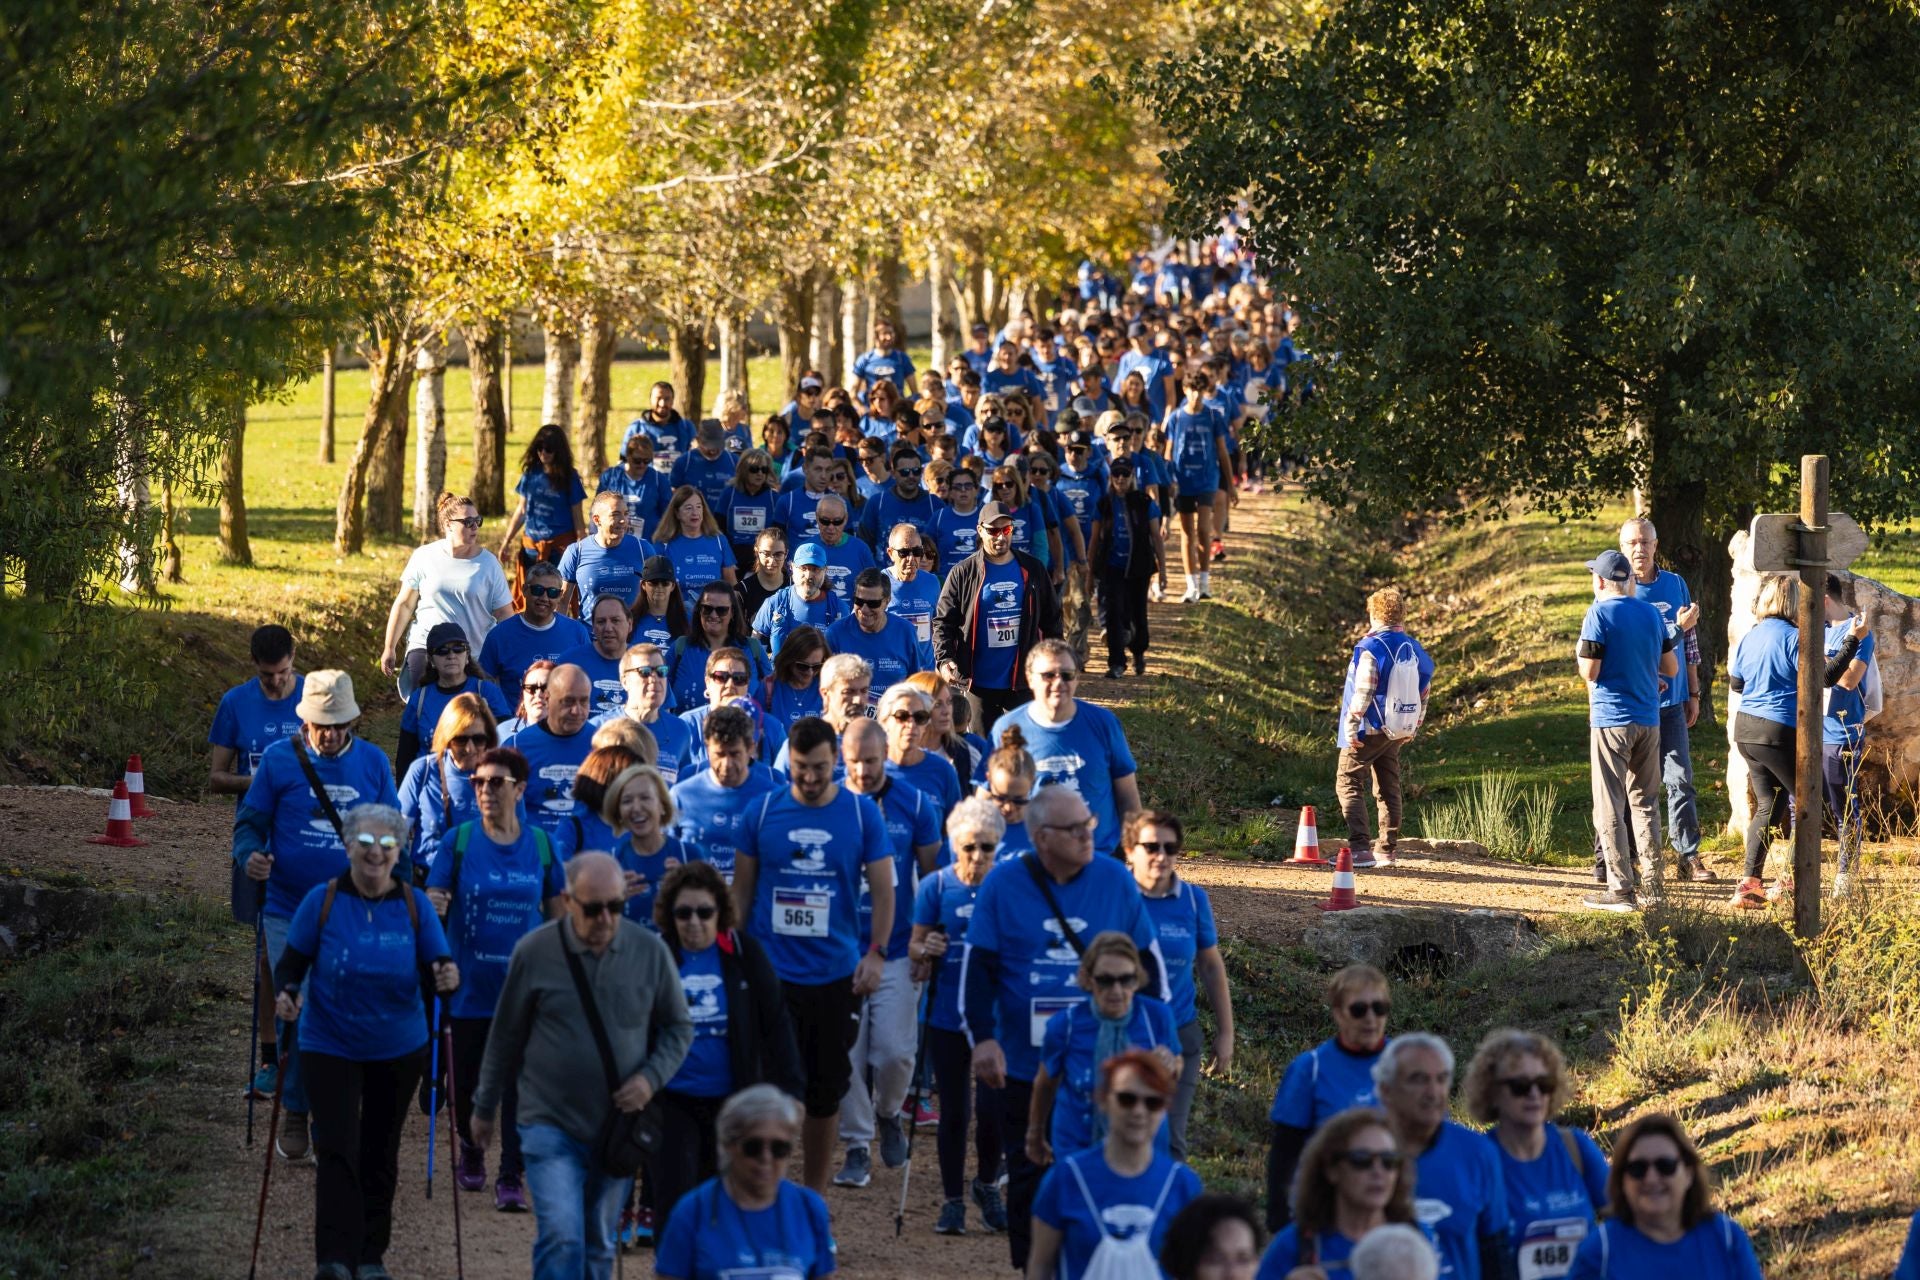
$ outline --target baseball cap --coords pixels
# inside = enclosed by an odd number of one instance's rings
[[[1000,503],[996,501],[988,501],[980,507],[977,524],[981,527],[986,527],[1004,520],[1011,523],[1011,517]]]
[[[1608,549],[1586,563],[1586,567],[1593,573],[1604,580],[1619,583],[1628,582],[1632,576],[1631,565],[1625,556],[1617,550]]]
[[[1093,435],[1085,430],[1074,430],[1066,435],[1065,444],[1069,447],[1091,447],[1094,441]]]
[[[672,561],[664,555],[657,555],[647,558],[642,567],[640,578],[642,582],[661,583],[669,583],[675,581],[675,570]]]
[[[463,628],[456,622],[441,622],[431,627],[427,635],[425,647],[429,654],[448,644],[454,643],[467,644],[467,637]]]
[[[803,391],[815,391],[822,390],[824,385],[821,379],[814,377],[803,377],[799,383],[799,389]]]
[[[825,550],[818,542],[807,542],[798,547],[792,554],[791,563],[796,566],[827,567],[828,561]]]

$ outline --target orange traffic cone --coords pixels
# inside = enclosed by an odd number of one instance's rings
[[[1327,866],[1327,862],[1319,853],[1315,811],[1313,805],[1302,806],[1296,837],[1296,846],[1290,863],[1317,866]]]
[[[1343,844],[1339,850],[1335,867],[1332,891],[1329,900],[1319,906],[1324,911],[1337,911],[1353,909],[1358,906],[1355,889],[1351,849]]]
[[[130,807],[129,812],[131,818],[138,819],[154,816],[154,811],[146,805],[145,798],[143,768],[140,756],[136,753],[129,758],[126,768],[124,780]]]
[[[88,842],[119,847],[130,847],[147,845],[148,841],[134,836],[129,808],[128,791],[125,781],[117,782],[110,802],[106,833],[88,838]]]

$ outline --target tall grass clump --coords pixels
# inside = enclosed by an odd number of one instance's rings
[[[1494,855],[1526,863],[1546,863],[1554,853],[1553,832],[1554,819],[1559,806],[1556,786],[1522,786],[1517,775],[1506,771],[1491,771],[1481,774],[1476,784],[1451,800],[1429,803],[1421,810],[1421,830],[1426,838],[1470,841],[1481,845]]]
[[[1803,944],[1804,957],[1824,1015],[1838,1027],[1859,1031],[1887,1041],[1909,1043],[1920,1012],[1920,908],[1904,893],[1864,894],[1838,907],[1819,936]]]

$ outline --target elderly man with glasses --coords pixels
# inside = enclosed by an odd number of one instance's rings
[[[851,593],[852,615],[829,626],[824,635],[833,653],[853,653],[867,660],[873,670],[871,688],[875,695],[918,671],[931,669],[933,662],[930,646],[921,642],[912,624],[888,611],[892,586],[886,574],[874,567],[858,574]]]
[[[917,639],[931,649],[933,616],[938,602],[941,581],[933,571],[930,542],[910,523],[902,522],[893,526],[887,537],[886,555],[889,565],[885,574],[891,592],[887,611],[912,625]]]
[[[586,624],[559,611],[559,604],[569,589],[557,567],[541,560],[527,568],[523,588],[523,609],[499,622],[488,633],[478,653],[478,664],[487,676],[498,681],[508,703],[517,709],[521,703],[523,678],[536,661],[557,661],[563,654],[592,642],[592,633]]]
[[[876,567],[872,551],[866,543],[848,535],[849,516],[845,501],[836,494],[822,499],[815,511],[819,537],[801,546],[817,546],[823,551],[829,589],[839,598],[841,604],[850,607],[851,584],[855,576],[864,570]],[[795,563],[800,563],[797,553]]]

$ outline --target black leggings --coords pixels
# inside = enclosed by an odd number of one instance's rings
[[[394,1060],[363,1062],[303,1049],[301,1063],[311,1099],[314,1147],[317,1163],[314,1238],[316,1264],[340,1264],[350,1271],[382,1261],[391,1236],[398,1154],[409,1103],[428,1064],[425,1049]]]
[[[461,1141],[471,1146],[470,1127],[473,1092],[477,1085],[492,1019],[451,1018],[455,1074],[458,1090],[453,1099],[455,1120]],[[500,1140],[499,1176],[517,1178],[523,1174],[524,1168],[517,1125],[517,1073],[509,1073],[503,1086],[496,1130]],[[442,1063],[442,1082],[444,1086],[446,1070]]]
[[[978,1179],[989,1182],[996,1177],[1003,1150],[1003,1136],[1000,1091],[974,1081],[969,1043],[963,1032],[929,1028],[928,1050],[937,1084],[940,1114],[937,1137],[938,1161],[946,1200],[962,1199],[966,1190],[965,1169],[969,1119],[973,1121]]]
[[[1103,570],[1097,581],[1104,610],[1109,667],[1122,667],[1128,650],[1137,655],[1144,655],[1150,644],[1148,613],[1149,578],[1129,578],[1123,570],[1116,571],[1110,566]]]
[[[1764,742],[1736,741],[1737,749],[1747,765],[1754,804],[1746,832],[1744,878],[1761,878],[1770,842],[1769,832],[1777,825],[1784,836],[1791,832],[1790,802],[1794,792],[1796,772],[1794,729],[1774,724],[1772,730],[1759,730],[1770,739]],[[1741,714],[1737,732],[1756,719]]]

